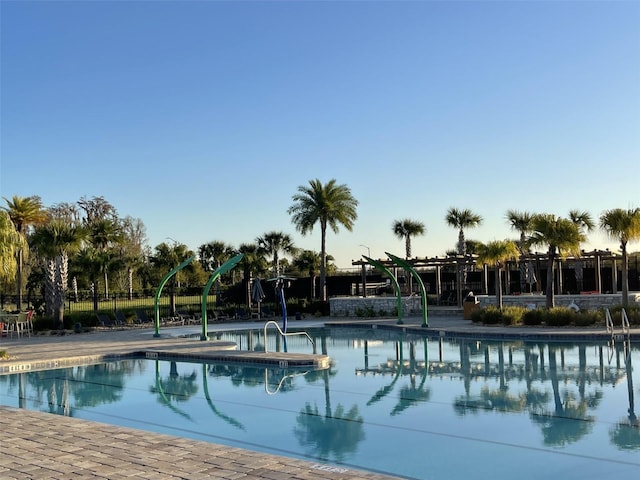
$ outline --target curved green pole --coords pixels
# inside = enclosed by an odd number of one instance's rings
[[[393,273],[389,270],[380,262],[363,255],[362,257],[369,263],[380,270],[384,273],[390,278],[394,285],[395,290],[397,295],[397,307],[398,317],[397,324],[403,324],[402,315],[402,300],[400,287]]]
[[[200,340],[208,340],[207,331],[208,326],[207,319],[207,301],[209,292],[214,282],[223,274],[234,268],[240,261],[243,258],[244,254],[238,254],[225,262],[217,269],[213,272],[203,291],[201,306],[202,330]]]
[[[423,316],[422,327],[428,327],[427,316],[427,302],[426,291],[422,280],[411,264],[400,258],[387,252],[384,253],[390,257],[395,263],[402,267],[412,275],[417,282],[420,288],[422,300]]]
[[[159,330],[160,323],[159,308],[159,300],[162,290],[169,279],[180,270],[184,268],[197,257],[193,256],[184,261],[179,265],[166,274],[160,283],[157,289],[154,300],[154,316],[155,330],[154,337],[160,337]]]

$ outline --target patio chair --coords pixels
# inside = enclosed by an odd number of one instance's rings
[[[183,325],[187,324],[190,324],[195,320],[193,316],[189,313],[183,310],[177,310],[176,313],[178,321],[180,321]]]
[[[18,320],[19,325],[17,326],[21,334],[27,334],[29,338],[33,333],[33,321],[32,321],[35,311],[32,309],[24,313],[24,315],[19,315]]]
[[[114,322],[108,314],[96,314],[99,326],[112,328],[114,326]]]
[[[250,316],[245,309],[241,307],[237,307],[236,310],[236,316],[235,314],[236,319],[246,319],[250,318]]]
[[[152,319],[148,317],[146,311],[142,309],[138,309],[137,311],[136,309],[136,322],[142,324],[153,323]]]
[[[268,305],[265,305],[261,307],[261,317],[264,318],[271,318],[275,316],[274,312],[272,311]]]
[[[127,320],[125,315],[123,311],[116,310],[115,315],[115,323],[120,326],[124,326],[127,324]]]

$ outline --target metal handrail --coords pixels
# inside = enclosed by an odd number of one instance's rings
[[[624,335],[626,333],[627,337],[630,338],[630,325],[628,317],[625,309],[623,307],[621,310],[621,316],[622,330]]]
[[[275,326],[282,337],[297,335],[305,335],[313,346],[313,350],[315,354],[316,349],[314,341],[311,338],[305,331],[299,332],[293,332],[287,333],[283,332],[276,321],[271,320],[265,323],[264,328],[264,336],[265,342],[264,348],[265,353],[267,353],[267,327],[271,324],[275,325]]]
[[[607,333],[611,334],[611,335],[613,339],[614,333],[614,327],[612,318],[610,312],[608,308],[606,308],[605,311],[605,318]]]

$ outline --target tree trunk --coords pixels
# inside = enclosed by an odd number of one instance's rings
[[[496,300],[496,306],[502,311],[503,303],[502,288],[501,275],[502,269],[500,265],[496,265],[495,270],[495,278]]]
[[[320,297],[321,301],[325,302],[327,301],[326,278],[326,223],[321,223],[321,256],[320,279]]]
[[[22,305],[23,301],[22,294],[22,281],[23,259],[23,251],[21,247],[16,253],[17,265],[17,273],[16,277],[17,281],[17,289],[16,306],[19,312],[22,310]]]
[[[546,293],[546,308],[549,309],[555,307],[554,288],[554,284],[555,256],[555,247],[550,247],[548,253],[549,258],[548,259],[547,282]]]
[[[626,242],[621,243],[622,255],[622,290],[622,305],[624,309],[628,308],[629,286],[628,263],[628,258],[626,246]]]

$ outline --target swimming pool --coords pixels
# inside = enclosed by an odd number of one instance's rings
[[[320,350],[330,355],[334,363],[329,370],[310,372],[231,365],[128,359],[110,363],[0,377],[0,404],[55,413],[277,454],[421,479],[503,478],[516,475],[520,478],[561,477],[572,479],[637,474],[639,466],[640,432],[634,410],[634,393],[639,383],[631,365],[638,362],[638,348],[623,345],[554,343],[431,338],[399,332],[341,328],[310,331]],[[236,341],[242,349],[263,349],[262,331],[218,333],[217,338]],[[289,351],[310,352],[305,339],[292,337],[287,346]],[[266,339],[271,350],[277,347],[274,336]]]

